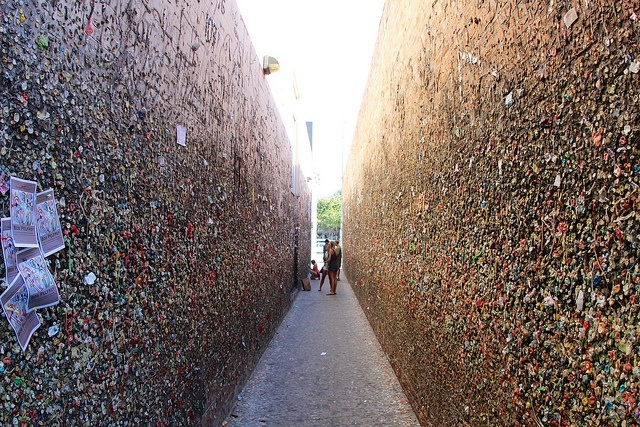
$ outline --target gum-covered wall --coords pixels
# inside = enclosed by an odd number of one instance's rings
[[[344,189],[344,266],[361,303],[424,426],[630,426],[639,424],[640,349],[638,240],[640,200],[639,119],[640,4],[636,1],[444,1],[390,0],[386,3],[373,63],[345,175]]]
[[[194,1],[24,1],[0,0],[0,171],[3,184],[11,176],[38,182],[38,190],[54,189],[66,248],[46,259],[60,292],[60,304],[36,311],[42,324],[23,353],[8,322],[0,321],[0,425],[92,426],[105,425],[218,425],[288,309],[300,272],[306,273],[309,263],[310,193],[301,176],[297,198],[291,191],[291,145],[234,0]],[[0,196],[0,215],[9,216],[9,195]],[[187,127],[185,146],[177,144],[177,125]]]

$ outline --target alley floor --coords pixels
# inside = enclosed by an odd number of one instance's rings
[[[311,291],[300,291],[293,305],[239,397],[234,408],[224,424],[228,427],[247,427],[262,426],[287,427],[344,426],[417,427],[419,424],[396,377],[347,281],[342,277],[337,287],[337,296],[328,296],[328,276],[322,290],[318,292],[319,280],[311,280]]]

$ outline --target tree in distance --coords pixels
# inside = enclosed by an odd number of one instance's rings
[[[317,209],[317,229],[321,236],[325,236],[336,238],[338,237],[341,225],[342,195],[342,191],[339,190],[331,196],[325,197],[318,200]]]

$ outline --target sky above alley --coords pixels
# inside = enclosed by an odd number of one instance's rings
[[[270,55],[278,60],[282,69],[288,67],[294,71],[304,107],[303,120],[314,122],[314,170],[319,179],[318,193],[320,197],[331,195],[341,188],[342,170],[348,154],[365,86],[368,78],[373,50],[375,46],[384,0],[325,0],[321,1],[303,0],[236,0],[258,56]]]

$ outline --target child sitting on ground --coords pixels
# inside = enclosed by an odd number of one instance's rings
[[[311,260],[312,267],[310,269],[311,278],[314,279],[319,279],[320,277],[320,272],[318,268],[317,264],[315,260]]]

